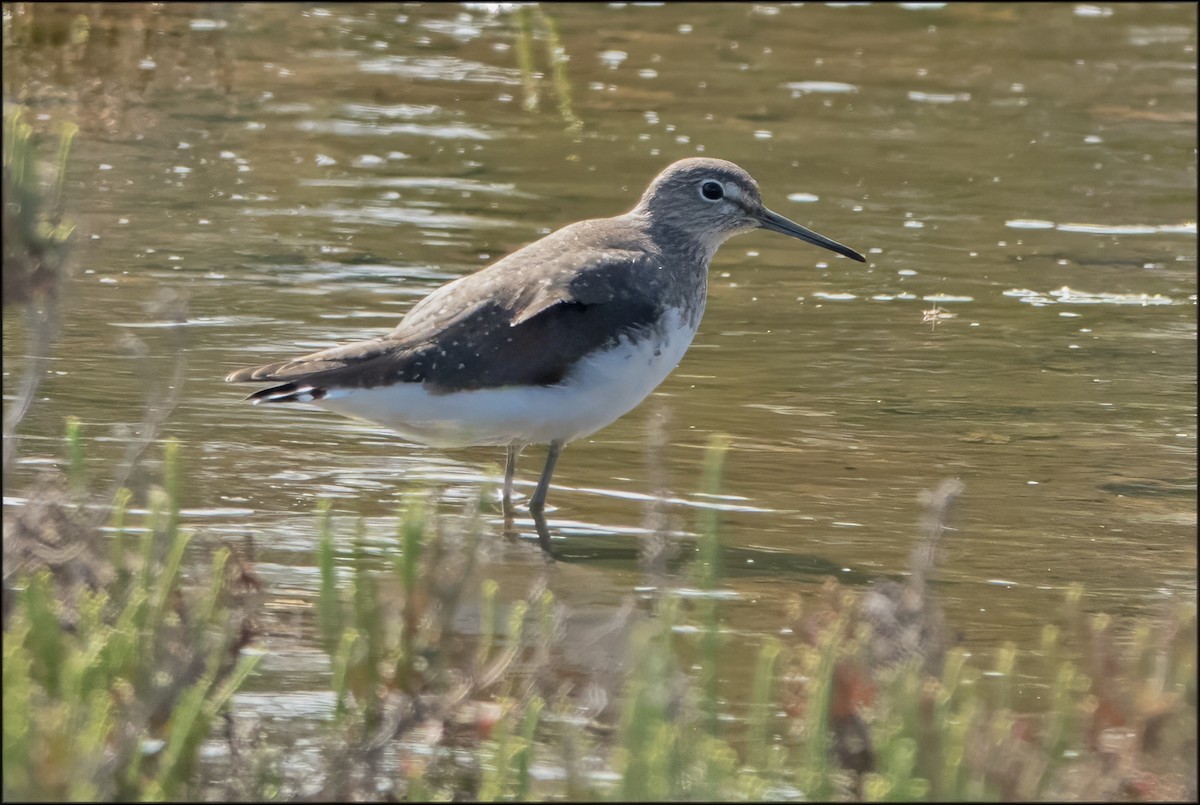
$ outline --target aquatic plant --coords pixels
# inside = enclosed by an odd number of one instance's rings
[[[64,221],[64,187],[67,160],[77,128],[73,123],[62,124],[56,157],[52,162],[46,158],[22,107],[5,105],[1,210],[3,248],[2,295],[4,309],[19,307],[24,314],[26,343],[17,390],[5,409],[3,421],[3,472],[6,478],[15,464],[18,426],[28,412],[47,369],[51,348],[59,326],[60,289],[67,265],[68,241],[75,227]]]
[[[550,72],[550,80],[557,102],[557,110],[568,131],[578,141],[584,124],[573,110],[573,88],[566,69],[568,58],[555,21],[538,5],[520,5],[513,9],[517,24],[516,42],[514,47],[522,82],[522,108],[530,112],[536,111],[540,103],[540,81],[544,75],[537,70],[533,49],[533,41],[539,37],[545,41],[545,56]]]
[[[1195,607],[1183,606],[1156,623],[1138,621],[1128,651],[1117,645],[1108,619],[1077,617],[1079,590],[1069,590],[1066,622],[1047,625],[1038,647],[1002,646],[990,667],[980,668],[963,648],[949,646],[930,582],[947,516],[962,486],[949,483],[928,496],[923,536],[913,555],[913,572],[904,583],[881,581],[864,593],[829,580],[812,600],[797,604],[784,638],[766,637],[760,645],[750,692],[731,690],[722,680],[720,528],[716,510],[704,511],[690,563],[654,597],[648,618],[626,615],[629,663],[613,684],[564,682],[564,670],[555,666],[557,604],[538,583],[502,617],[497,584],[485,578],[477,587],[481,625],[472,650],[453,651],[444,612],[460,605],[468,584],[460,574],[454,595],[436,603],[438,585],[421,552],[445,540],[447,524],[423,498],[408,498],[393,573],[402,583],[401,632],[389,638],[380,631],[377,606],[352,605],[367,581],[356,553],[353,590],[342,597],[342,618],[354,618],[333,668],[341,715],[361,731],[373,713],[401,708],[375,722],[389,726],[352,752],[362,772],[347,781],[345,753],[328,767],[343,781],[322,794],[495,799],[686,800],[840,799],[884,801],[1111,798],[1152,793],[1166,797],[1194,792],[1195,660]],[[1019,673],[1046,679],[1046,712],[1021,714],[1013,708],[1013,681]],[[402,774],[391,777],[365,760],[366,745],[378,750],[389,742]],[[349,668],[368,661],[384,671],[374,684],[348,690]],[[703,479],[706,492],[718,491],[724,441],[711,447]],[[531,774],[536,764],[561,769],[558,783]],[[745,719],[729,719],[728,702],[746,701]],[[349,650],[364,634],[382,648]],[[404,657],[423,657],[419,676]],[[333,557],[331,543],[322,543],[321,556]]]
[[[646,611],[622,610],[611,620],[628,641],[624,671],[585,681],[561,667],[561,645],[575,626],[536,573],[524,597],[508,603],[487,574],[480,510],[486,491],[464,516],[449,517],[417,493],[405,497],[393,543],[380,558],[361,521],[339,556],[336,521],[328,504],[319,506],[317,556],[321,585],[315,610],[319,642],[328,655],[335,714],[321,742],[325,758],[316,795],[339,799],[424,798],[613,800],[772,799],[921,800],[1185,798],[1195,791],[1196,614],[1194,605],[1177,605],[1160,618],[1125,624],[1083,610],[1082,589],[1070,588],[1059,622],[1046,624],[1039,646],[1004,646],[984,668],[962,648],[911,638],[909,654],[880,647],[898,634],[939,634],[912,624],[938,616],[929,578],[950,496],[930,496],[925,535],[913,558],[920,577],[862,592],[829,580],[815,596],[798,597],[786,629],[761,641],[749,690],[732,689],[722,676],[720,524],[715,510],[704,513],[690,563],[662,584]],[[260,590],[248,563],[224,547],[216,552],[206,577],[182,583],[189,542],[177,501],[182,482],[177,445],[164,445],[164,480],[134,525],[124,491],[104,537],[68,505],[88,486],[85,437],[75,421],[68,423],[66,476],[59,498],[28,502],[6,531],[6,576],[4,667],[4,793],[11,798],[126,799],[186,798],[215,789],[249,799],[285,797],[313,787],[287,777],[278,748],[245,731],[224,708],[255,666],[244,650],[254,638],[249,606]],[[1017,674],[1045,680],[1044,712],[1017,712],[1012,685]],[[718,490],[724,444],[715,444],[706,463],[704,489]],[[228,764],[197,764],[204,740],[228,743]],[[467,609],[478,614],[478,632],[468,639],[454,626]],[[880,610],[903,605],[909,615],[881,621]],[[731,702],[744,702],[743,718],[731,718]]]
[[[192,534],[181,527],[179,513],[179,450],[173,441],[164,445],[165,485],[150,492],[148,508],[135,525],[129,522],[129,491],[119,493],[108,535],[104,537],[73,505],[83,485],[84,441],[77,421],[68,425],[72,493],[61,489],[27,502],[6,524],[4,546],[3,787],[5,799],[111,800],[178,799],[196,792],[196,765],[201,744],[209,735],[215,718],[253,669],[258,658],[241,652],[253,635],[248,612],[254,588],[227,547],[213,553],[207,580],[195,589],[183,582],[183,562]]]

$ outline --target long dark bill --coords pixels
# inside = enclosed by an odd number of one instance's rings
[[[764,207],[756,213],[761,228],[797,238],[840,254],[857,261],[866,263],[865,258],[859,253],[851,248],[816,233]]]

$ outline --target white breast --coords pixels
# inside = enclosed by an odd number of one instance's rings
[[[365,390],[336,390],[316,404],[327,409],[383,425],[416,442],[442,447],[568,441],[589,435],[629,412],[654,390],[679,363],[695,335],[697,326],[687,321],[680,311],[670,311],[659,328],[639,339],[622,338],[615,347],[588,355],[557,386],[515,387],[435,394],[428,392],[421,384],[407,383]]]

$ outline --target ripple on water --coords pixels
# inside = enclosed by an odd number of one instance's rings
[[[391,55],[359,61],[360,72],[375,74],[392,74],[404,77],[439,81],[520,85],[520,70],[513,68],[503,68],[476,62],[467,61],[448,56],[434,57],[417,57]]]
[[[1036,307],[1058,304],[1102,304],[1152,306],[1183,304],[1163,294],[1113,293],[1104,292],[1096,293],[1081,291],[1065,286],[1045,293],[1028,289],[1011,289],[1003,292],[1004,296],[1017,298],[1019,302],[1030,304]]]
[[[929,93],[921,91],[909,91],[907,94],[908,99],[914,101],[922,103],[939,104],[944,104],[967,101],[971,100],[971,94],[966,92],[958,93]]]
[[[229,519],[250,516],[255,513],[253,509],[241,507],[206,507],[204,508],[186,508],[180,510],[180,515],[189,518],[227,518]]]
[[[388,105],[372,104],[349,103],[342,106],[346,114],[354,118],[372,120],[376,120],[380,118],[397,119],[413,119],[432,116],[442,112],[441,107],[429,104],[425,105],[411,104],[392,104]]]
[[[505,219],[445,213],[433,209],[409,207],[345,207],[334,205],[327,205],[317,208],[245,209],[242,214],[259,217],[291,216],[299,218],[309,217],[328,218],[340,223],[359,224],[391,224],[400,223],[417,225],[433,229],[478,229],[483,227],[514,226],[514,222]]]
[[[227,26],[226,20],[218,20],[203,18],[194,18],[189,21],[189,29],[193,31],[213,31],[224,30]]]
[[[315,108],[312,104],[304,102],[292,102],[290,103],[276,103],[266,104],[261,107],[262,111],[267,114],[290,115],[294,115],[311,114],[315,112]]]
[[[410,135],[441,139],[472,140],[480,141],[493,139],[491,134],[479,128],[461,124],[436,124],[398,123],[382,125],[378,123],[335,119],[322,121],[304,120],[296,122],[296,128],[304,132],[348,136],[377,136]]]
[[[1075,6],[1073,12],[1075,16],[1084,17],[1107,17],[1113,15],[1113,9],[1109,8],[1090,5],[1081,4]]]
[[[448,36],[460,43],[464,43],[478,37],[482,34],[482,27],[457,19],[455,20],[427,20],[420,23],[421,27],[432,32]]]
[[[272,323],[272,319],[259,316],[219,316],[217,317],[195,317],[180,321],[174,320],[165,320],[130,322],[107,322],[109,326],[120,328],[137,329],[168,329],[182,327],[209,327],[213,326],[222,327],[230,325],[241,326],[251,326]]]
[[[618,50],[606,50],[597,55],[605,66],[611,69],[615,69],[628,58],[628,53]]]
[[[892,294],[888,294],[884,293],[872,295],[870,298],[874,301],[893,301],[897,300],[904,301],[908,301],[917,299],[917,295],[903,291],[902,293]]]
[[[1007,228],[1031,230],[1044,229],[1055,229],[1059,231],[1105,235],[1133,235],[1162,233],[1177,234],[1197,234],[1197,226],[1195,222],[1186,222],[1178,224],[1165,224],[1161,225],[1137,224],[1058,223],[1052,221],[1037,219],[1012,219],[1004,221]]]
[[[477,181],[473,180],[441,177],[364,177],[357,176],[350,178],[328,179],[313,179],[302,181],[303,186],[326,187],[343,187],[348,188],[369,187],[423,189],[442,190],[469,193],[476,192],[481,193],[502,194],[508,197],[537,198],[533,195],[517,191],[514,184]]]
[[[694,498],[668,497],[661,499],[666,503],[699,509],[732,512],[772,513],[776,510],[751,505],[743,502],[749,500],[743,496],[725,495],[703,495],[710,500],[699,500]],[[561,489],[620,499],[644,502],[656,500],[657,496],[624,490],[583,487],[564,487]],[[717,502],[719,500],[730,502]],[[697,492],[697,497],[702,496]]]
[[[336,694],[332,691],[315,690],[309,691],[260,693],[242,691],[232,696],[232,705],[235,712],[249,713],[260,718],[292,719],[297,718],[323,719],[332,718],[336,705]]]
[[[1108,235],[1122,235],[1153,234],[1159,231],[1158,227],[1150,225],[1141,225],[1135,224],[1129,225],[1093,224],[1083,223],[1068,223],[1057,225],[1056,229],[1060,231]]]
[[[325,288],[326,283],[352,283],[356,288],[371,289],[373,293],[394,297],[425,296],[434,285],[449,281],[457,275],[440,267],[424,265],[390,264],[370,262],[344,263],[323,261],[300,265],[282,265],[275,268],[276,272],[287,272],[287,282],[278,290],[282,294],[303,294],[312,287]],[[360,318],[397,317],[397,311],[357,309],[343,314],[342,318]],[[248,319],[230,318],[230,322],[239,325],[258,322]]]
[[[648,537],[658,533],[656,530],[640,526],[620,525],[609,523],[602,525],[584,521],[553,518],[547,518],[547,524],[550,529],[565,536],[578,537],[610,537],[615,536]],[[514,517],[514,523],[527,533],[532,534],[535,528],[534,521],[530,518]],[[675,536],[687,536],[678,532]]]
[[[801,95],[816,93],[845,94],[858,92],[858,87],[853,84],[829,81],[802,81],[798,82],[789,82],[783,86],[792,92],[794,98]]]

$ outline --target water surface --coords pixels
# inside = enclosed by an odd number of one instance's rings
[[[46,131],[67,119],[80,125],[67,183],[78,254],[52,373],[23,429],[22,464],[5,488],[14,499],[43,465],[60,460],[63,417],[77,414],[91,436],[97,477],[119,456],[147,396],[163,395],[177,359],[187,361],[178,403],[163,432],[182,441],[198,554],[225,538],[253,533],[280,627],[269,636],[271,688],[305,687],[322,670],[304,604],[314,597],[315,501],[333,497],[338,514],[366,516],[384,552],[405,490],[432,488],[454,512],[496,479],[501,450],[437,450],[405,444],[384,430],[318,411],[251,408],[221,379],[229,370],[387,331],[423,294],[571,221],[627,211],[656,172],[675,159],[699,154],[733,160],[754,173],[771,208],[869,255],[866,266],[764,231],[727,242],[712,265],[708,310],[692,349],[651,400],[610,427],[569,447],[558,466],[548,518],[566,545],[598,557],[556,591],[569,607],[616,607],[642,580],[635,556],[658,480],[645,451],[650,412],[663,410],[669,443],[659,456],[675,527],[694,533],[703,449],[713,433],[731,436],[721,508],[730,592],[722,614],[734,635],[727,675],[745,677],[735,648],[777,628],[787,598],[833,573],[855,582],[904,571],[916,532],[918,494],[950,476],[967,484],[942,565],[940,595],[967,647],[986,654],[1007,640],[1030,645],[1067,585],[1082,581],[1100,609],[1148,614],[1176,596],[1194,597],[1196,561],[1196,8],[1193,4],[551,5],[539,10],[558,30],[487,4],[413,6],[181,4],[5,7],[4,97],[25,103]],[[6,401],[25,342],[18,318],[4,326]],[[543,453],[530,448],[520,469],[521,491],[531,492]],[[496,573],[526,579],[529,565],[499,558]],[[277,698],[280,717],[305,717],[303,713]],[[88,36],[70,39],[82,15]]]

